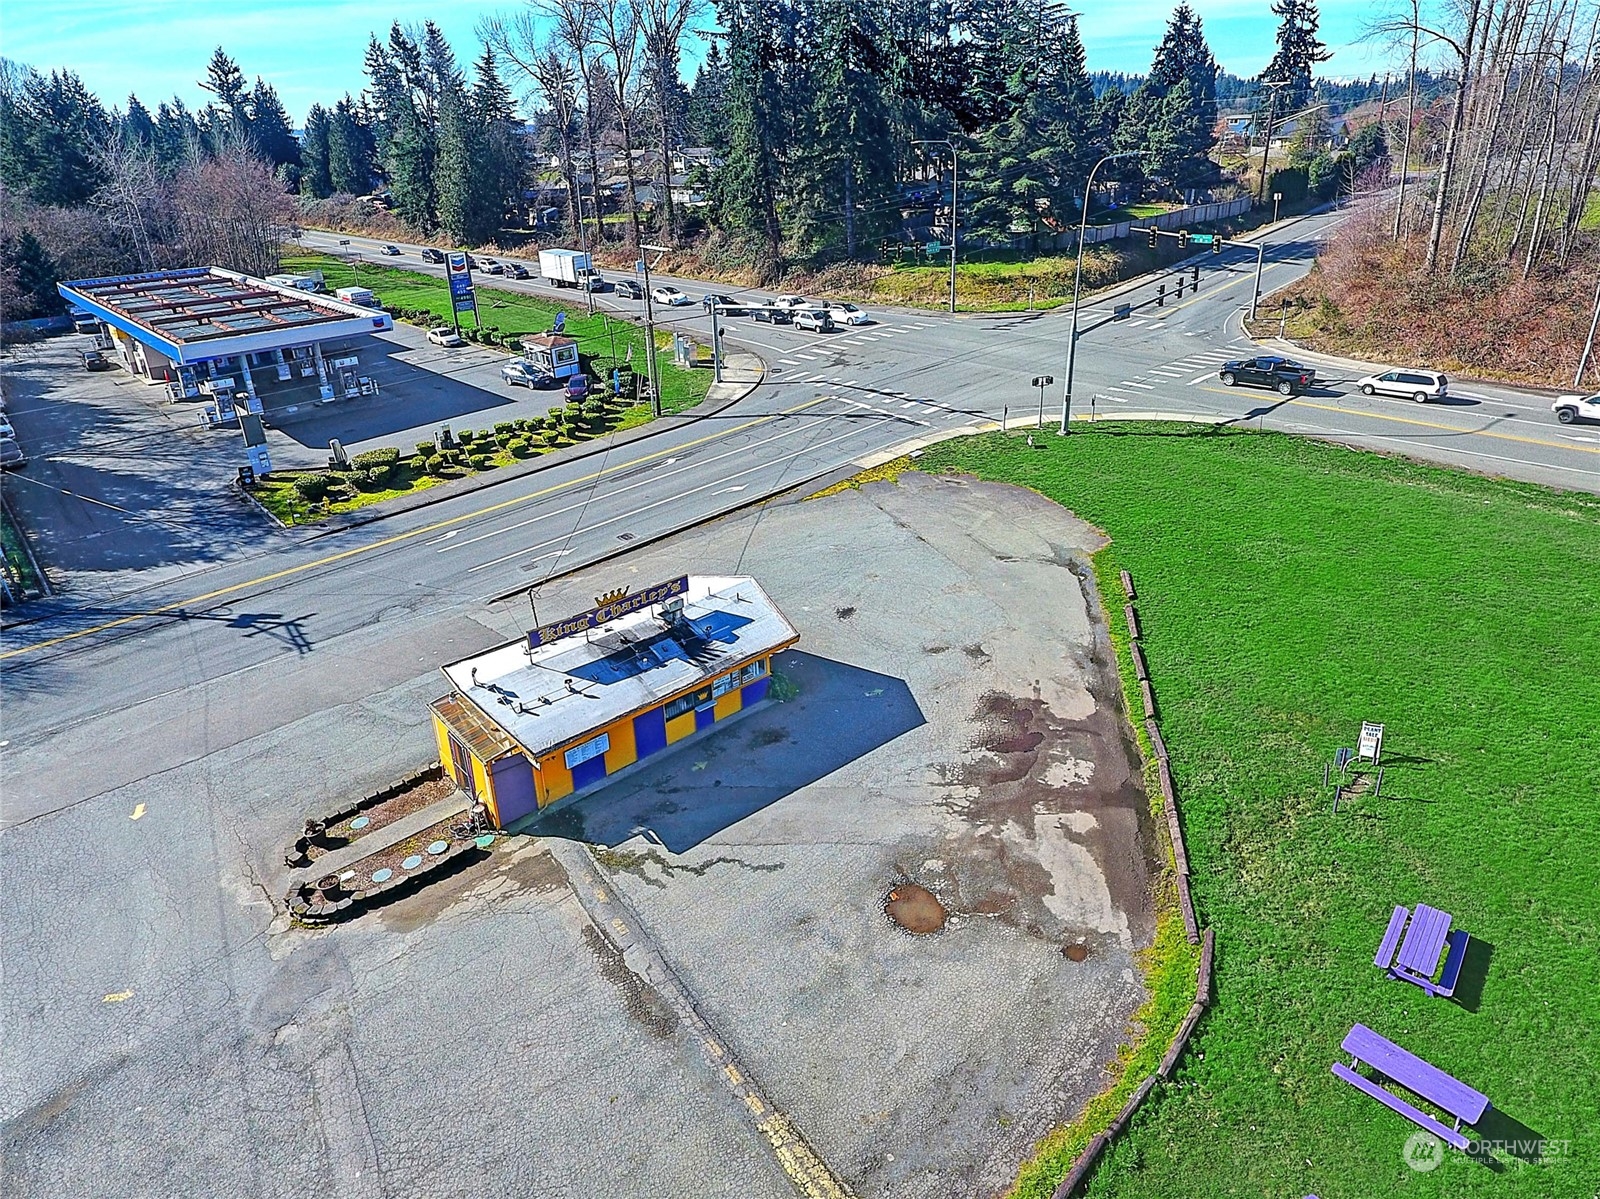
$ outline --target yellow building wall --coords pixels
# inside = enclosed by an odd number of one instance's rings
[[[741,689],[735,688],[714,700],[714,719],[719,721],[741,710]]]
[[[491,776],[486,765],[468,750],[474,781],[473,790],[477,797],[490,806],[497,826],[499,823],[499,815],[492,792]]]
[[[565,767],[562,750],[539,759],[536,785],[539,807],[545,807],[571,794],[573,790],[571,772]]]
[[[457,777],[450,747],[448,731],[442,720],[435,714],[433,722],[440,762],[446,775],[454,780],[458,785],[462,785],[463,780]]]
[[[665,722],[666,736],[668,745],[693,734],[696,726],[694,709],[691,710]]]
[[[604,731],[608,733],[610,738],[610,746],[605,754],[607,774],[614,774],[637,760],[637,750],[633,724],[634,717],[630,716],[607,727]]]

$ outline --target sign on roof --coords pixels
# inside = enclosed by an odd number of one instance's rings
[[[608,601],[583,613],[538,627],[528,632],[528,644],[530,649],[607,624],[621,617],[687,594],[689,585],[688,576],[681,576],[629,595],[625,593],[617,598],[605,597]]]

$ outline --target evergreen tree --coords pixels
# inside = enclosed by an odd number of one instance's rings
[[[202,127],[209,152],[215,157],[230,140],[247,141],[250,131],[245,78],[239,66],[219,44],[208,63],[206,77],[197,85],[217,98],[203,111]]]
[[[760,236],[773,260],[779,256],[779,229],[775,207],[776,95],[771,73],[764,66],[776,56],[771,15],[774,0],[719,0],[718,10],[727,33],[728,77],[725,98],[727,152],[712,178],[712,196],[721,226],[731,233]]]
[[[329,177],[332,190],[337,193],[365,195],[371,190],[374,171],[374,139],[371,131],[354,101],[347,93],[336,105],[329,122]]]
[[[475,245],[491,239],[499,226],[499,215],[492,191],[492,183],[483,167],[486,151],[484,130],[473,111],[469,98],[459,86],[443,88],[437,95],[438,141],[435,182],[438,199],[438,222],[444,232],[459,244]]]
[[[92,92],[72,72],[54,71],[47,77],[29,69],[14,93],[7,92],[0,115],[0,182],[44,205],[75,207],[86,204],[102,180],[97,151],[111,138],[112,121]]]
[[[319,104],[313,104],[306,116],[301,147],[301,193],[320,199],[332,195],[333,189],[330,165],[330,123],[327,111]]]
[[[471,99],[471,113],[480,128],[485,155],[479,167],[486,193],[486,203],[493,208],[496,228],[507,214],[519,214],[522,207],[522,187],[526,161],[521,123],[517,118],[510,89],[501,78],[492,48],[487,46],[474,68],[476,79]]]
[[[1161,180],[1178,193],[1213,182],[1218,172],[1209,155],[1215,143],[1217,113],[1215,92],[1218,68],[1204,35],[1201,19],[1184,2],[1175,9],[1155,53],[1150,74],[1131,97],[1115,138],[1116,150],[1141,150],[1137,174]]]
[[[155,155],[158,163],[166,174],[172,174],[202,148],[199,124],[180,98],[174,97],[170,103],[163,102],[158,107],[156,121]]]
[[[1272,13],[1280,18],[1275,54],[1259,78],[1264,81],[1279,80],[1288,82],[1275,102],[1279,114],[1296,112],[1310,104],[1312,93],[1312,74],[1315,66],[1331,57],[1318,37],[1319,13],[1315,0],[1275,0],[1271,7]]]
[[[256,154],[274,166],[298,163],[300,153],[290,119],[274,88],[258,76],[247,105],[252,144]]]
[[[435,27],[428,25],[431,48],[425,65],[423,49],[395,22],[385,45],[372,38],[367,49],[365,68],[371,81],[369,93],[379,131],[378,155],[398,215],[411,226],[425,232],[437,226],[438,217],[435,166],[437,147],[436,118],[440,76],[454,81],[450,90],[460,91],[453,55]]]
[[[129,145],[149,149],[154,147],[157,135],[155,122],[147,108],[140,102],[136,95],[131,94],[128,98],[128,109],[121,121],[121,134],[124,142]]]
[[[60,276],[59,269],[31,231],[24,229],[16,235],[0,235],[0,294],[5,295],[7,318],[18,319],[50,315],[60,312],[64,306],[56,286]]]
[[[726,145],[726,97],[728,85],[728,66],[719,41],[713,40],[699,68],[690,91],[686,121],[687,135],[693,145],[720,149]]]

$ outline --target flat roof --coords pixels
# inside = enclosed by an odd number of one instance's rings
[[[57,289],[64,298],[139,341],[158,349],[174,361],[184,364],[390,329],[393,320],[384,312],[216,267],[197,267],[132,275],[60,282]]]
[[[642,609],[583,634],[559,638],[531,650],[522,639],[444,666],[442,671],[458,693],[537,757],[583,739],[601,727],[706,682],[743,663],[794,644],[799,634],[752,577],[690,576],[681,619],[669,625],[657,607]]]

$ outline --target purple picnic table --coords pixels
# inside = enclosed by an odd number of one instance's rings
[[[1461,1124],[1476,1125],[1490,1105],[1486,1097],[1471,1087],[1378,1034],[1366,1026],[1355,1024],[1342,1042],[1342,1048],[1353,1057],[1350,1068],[1340,1062],[1333,1063],[1333,1072],[1340,1078],[1459,1149],[1465,1150],[1470,1142],[1460,1132]],[[1365,1063],[1381,1074],[1448,1113],[1455,1123],[1450,1128],[1355,1071],[1353,1066]]]
[[[1418,904],[1414,913],[1401,906],[1395,907],[1374,963],[1394,977],[1421,987],[1431,996],[1451,997],[1454,993],[1469,938],[1463,930],[1451,930],[1452,914],[1425,904]],[[1440,969],[1440,958],[1445,957],[1442,975]]]

